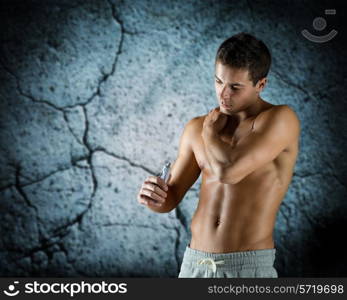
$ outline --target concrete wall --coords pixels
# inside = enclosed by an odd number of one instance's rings
[[[167,214],[156,214],[137,203],[136,195],[144,179],[159,172],[164,162],[176,158],[179,138],[186,122],[217,105],[213,82],[215,53],[222,40],[243,30],[255,35],[267,44],[274,57],[268,85],[262,95],[264,99],[274,104],[288,104],[298,113],[302,127],[299,155],[292,182],[278,213],[274,236],[277,250],[276,267],[280,276],[347,276],[347,248],[342,242],[347,222],[347,202],[346,107],[346,39],[341,11],[337,3],[312,1],[113,1],[1,1],[0,17],[0,276],[103,276],[176,277],[190,236],[189,224],[197,204],[201,177],[187,194],[177,209]],[[300,33],[305,28],[318,35],[325,34],[334,28],[340,32],[329,42],[317,44],[306,39]],[[320,16],[327,20],[327,28],[322,32],[312,29],[312,20]],[[337,8],[336,16],[323,15],[326,8]]]

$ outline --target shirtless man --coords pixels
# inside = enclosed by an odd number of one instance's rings
[[[273,233],[277,212],[290,184],[299,148],[300,122],[295,112],[288,105],[273,105],[263,100],[259,94],[264,89],[271,62],[270,53],[263,42],[248,34],[240,33],[224,41],[217,51],[215,69],[215,84],[218,106],[206,115],[195,117],[186,124],[180,140],[178,157],[171,168],[171,175],[167,184],[159,177],[149,176],[143,184],[138,196],[138,201],[158,213],[169,212],[177,206],[202,172],[202,180],[199,201],[191,223],[192,238],[185,251],[179,277],[279,277],[273,265],[276,251],[273,238]]]

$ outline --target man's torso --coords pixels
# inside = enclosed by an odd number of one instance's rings
[[[277,211],[290,183],[298,151],[298,142],[287,146],[275,159],[247,176],[236,184],[226,184],[219,182],[208,165],[201,133],[205,116],[200,116],[193,142],[193,149],[196,160],[202,172],[202,180],[198,206],[194,214],[191,225],[192,239],[189,247],[197,250],[220,253],[252,250],[274,248],[274,242],[272,237]],[[269,105],[258,114],[242,121],[235,130],[232,137],[228,134],[222,135],[222,139],[227,142],[236,144],[258,126],[261,121],[260,115],[267,112],[273,105]]]

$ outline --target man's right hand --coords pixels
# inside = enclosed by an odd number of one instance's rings
[[[165,203],[167,196],[168,186],[163,179],[157,176],[149,176],[144,182],[137,196],[138,203],[148,206],[154,205],[152,206],[162,207]]]

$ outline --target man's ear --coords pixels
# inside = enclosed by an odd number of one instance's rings
[[[262,91],[265,87],[267,82],[267,78],[265,77],[261,79],[257,82],[256,87],[256,92],[258,93],[262,92]]]

